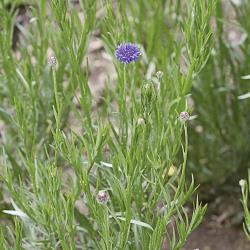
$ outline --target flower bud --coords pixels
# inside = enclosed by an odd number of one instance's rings
[[[158,71],[156,74],[156,77],[160,80],[163,76],[164,75],[162,71]]]
[[[149,113],[151,112],[153,104],[155,101],[157,96],[157,92],[155,86],[155,84],[150,80],[143,85],[142,90],[142,103],[144,110],[148,112]]]
[[[168,171],[168,176],[172,176],[177,172],[177,168],[176,167],[172,165],[172,167],[171,165]]]
[[[182,122],[185,122],[189,120],[190,116],[188,112],[184,111],[182,112],[181,112],[179,116],[179,120]]]
[[[57,62],[57,60],[55,56],[50,56],[48,59],[48,65],[52,67],[56,66]]]
[[[145,124],[145,120],[142,118],[138,118],[137,123],[139,125],[144,125]]]
[[[99,203],[102,204],[106,204],[108,202],[109,198],[108,192],[104,190],[100,190],[98,193],[96,198]]]
[[[243,179],[242,178],[239,182],[239,185],[242,187],[244,187],[246,183],[247,182]]]

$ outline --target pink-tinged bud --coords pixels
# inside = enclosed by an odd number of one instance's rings
[[[55,56],[50,56],[48,59],[48,65],[52,67],[56,66],[57,62],[57,60]]]
[[[181,122],[185,122],[189,120],[190,116],[188,112],[184,111],[180,113],[179,118]]]
[[[106,204],[108,202],[109,198],[108,192],[104,190],[100,190],[98,193],[96,198],[99,203],[102,204]]]

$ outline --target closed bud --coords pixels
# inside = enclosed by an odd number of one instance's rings
[[[168,176],[172,176],[177,172],[177,168],[176,167],[172,165],[169,169],[168,172]]]
[[[162,71],[158,71],[156,74],[156,77],[160,80],[163,76],[164,75]]]
[[[152,105],[152,104],[155,100],[157,95],[157,90],[156,92],[155,84],[150,80],[144,84],[142,90],[142,95],[143,105],[148,108],[148,107]]]
[[[189,120],[190,116],[188,112],[184,111],[182,112],[181,112],[179,116],[179,120],[182,122],[185,122]]]
[[[137,124],[140,125],[144,125],[145,124],[145,120],[143,118],[139,118],[137,121]]]
[[[242,178],[239,182],[239,185],[242,187],[244,187],[246,183],[247,182],[243,179]]]
[[[96,198],[99,203],[102,204],[106,204],[108,202],[109,198],[108,192],[104,190],[100,190],[98,193]]]
[[[48,59],[48,65],[52,67],[56,66],[57,62],[57,60],[55,56],[50,56]]]

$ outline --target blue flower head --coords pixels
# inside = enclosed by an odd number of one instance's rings
[[[136,44],[128,43],[122,43],[116,48],[115,55],[117,59],[121,62],[125,64],[128,64],[134,61],[137,61],[139,57],[141,54],[140,50]]]

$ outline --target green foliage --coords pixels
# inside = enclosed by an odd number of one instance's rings
[[[26,31],[19,26],[22,37],[17,48],[19,56],[11,48],[15,19],[15,15],[1,6],[2,17],[0,39],[0,97],[2,101],[0,105],[0,118],[4,126],[1,155],[1,191],[12,200],[3,213],[15,217],[14,223],[8,226],[2,226],[0,241],[4,249],[161,249],[165,238],[171,250],[182,249],[187,238],[201,222],[206,209],[198,200],[194,203],[192,214],[188,214],[185,207],[197,189],[193,179],[187,185],[186,174],[188,147],[188,125],[178,119],[179,113],[188,109],[187,98],[192,86],[209,58],[212,42],[209,22],[214,10],[214,1],[188,1],[183,9],[180,1],[117,1],[116,7],[112,5],[112,1],[80,1],[80,7],[85,19],[81,20],[75,7],[68,1],[53,0],[47,5],[45,0],[40,0],[27,11],[31,21]],[[107,80],[107,86],[102,96],[102,106],[99,108],[89,88],[87,50],[90,39],[96,29],[100,31],[104,47],[112,58],[117,77],[117,84],[112,86],[111,80]],[[124,41],[137,42],[142,52],[139,62],[124,65],[114,58],[115,46]],[[183,74],[180,69],[180,61],[183,52],[187,57],[187,74]],[[98,202],[98,192],[103,189],[108,195],[107,203]],[[56,61],[50,58],[48,65],[48,51],[53,51]],[[78,125],[77,131],[71,126],[72,118]],[[100,10],[104,11],[103,15],[97,18],[97,14]],[[159,77],[158,69],[163,72],[163,76]],[[176,171],[170,174],[171,169]]]
[[[250,101],[249,96],[249,77],[243,77],[249,75],[250,70],[249,57],[249,18],[250,5],[248,1],[242,1],[241,5],[237,6],[227,2],[217,1],[216,10],[216,14],[211,21],[214,31],[214,40],[212,53],[206,65],[197,77],[193,86],[191,100],[193,103],[193,113],[198,116],[192,123],[190,133],[190,157],[189,166],[201,184],[208,184],[203,186],[204,190],[203,195],[207,196],[210,192],[211,188],[218,194],[224,191],[234,192],[239,179],[244,177],[248,168],[250,160],[249,143],[250,129],[248,125],[250,121],[249,108]]]
[[[242,194],[242,202],[244,214],[245,223],[244,221],[243,226],[245,233],[249,240],[250,240],[250,214],[248,206],[249,206],[249,199],[250,181],[250,171],[248,171],[248,181],[244,180],[245,179],[240,180],[239,185],[240,183]]]

